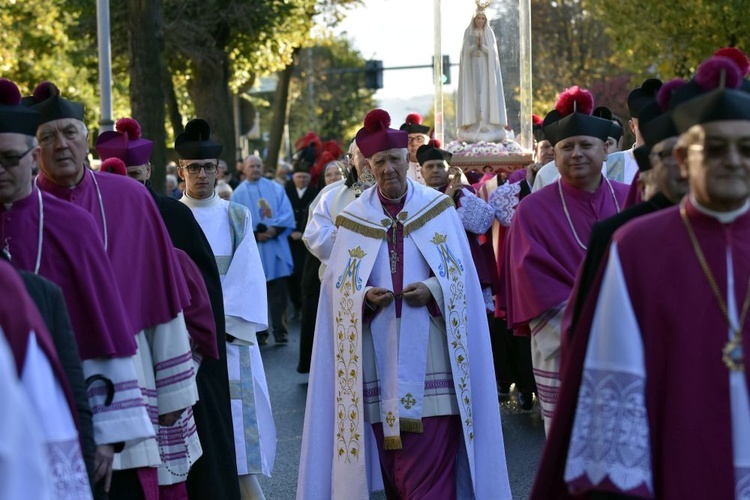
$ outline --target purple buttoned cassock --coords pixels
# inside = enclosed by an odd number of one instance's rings
[[[169,322],[190,303],[190,296],[185,279],[160,215],[152,197],[143,185],[134,180],[123,176],[86,170],[82,180],[73,188],[59,186],[40,174],[36,182],[42,190],[82,208],[94,217],[100,244],[104,241],[104,224],[96,185],[98,185],[105,214],[107,233],[107,252],[121,296],[130,320],[131,334],[135,335],[143,329]]]
[[[576,240],[565,213],[559,191],[558,183],[556,182],[524,198],[519,204],[507,235],[500,278],[506,303],[501,305],[507,312],[508,328],[519,328],[548,310],[566,301],[574,285],[577,270],[585,255],[585,251]],[[587,244],[593,223],[617,214],[616,204],[608,185],[604,180],[593,193],[578,189],[560,179],[565,203],[576,234],[583,244]],[[618,205],[622,208],[628,189],[627,185],[610,180]]]
[[[90,214],[79,208],[45,193],[41,193],[44,217],[43,242],[39,274],[54,282],[62,289],[82,360],[97,358],[126,357],[136,354],[136,345],[129,319],[126,315],[118,288],[111,286],[116,282],[112,268],[102,245],[100,235]],[[39,241],[40,208],[39,203],[39,191],[34,187],[30,195],[12,204],[10,208],[0,204],[0,237],[9,243],[13,266],[33,273],[36,264]]]

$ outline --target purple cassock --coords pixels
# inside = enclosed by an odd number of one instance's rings
[[[100,244],[104,242],[123,301],[130,319],[131,332],[133,336],[143,329],[168,322],[177,316],[190,301],[186,282],[160,215],[152,197],[143,185],[127,177],[91,171],[87,169],[80,183],[73,188],[61,187],[40,174],[37,179],[37,184],[42,190],[82,208],[94,217]]]
[[[629,186],[614,181],[604,182],[593,192],[584,191],[571,186],[561,179],[526,197],[519,203],[507,236],[501,269],[501,287],[504,287],[509,328],[521,327],[548,310],[566,301],[573,287],[577,270],[585,255],[585,250],[576,239],[576,235],[583,245],[587,244],[592,226],[596,222],[616,214],[618,206],[622,208]],[[565,207],[569,213],[570,221],[566,215]]]
[[[392,226],[387,232],[389,252],[393,255],[393,251],[397,257],[392,262],[392,278],[396,318],[401,318],[403,303],[403,296],[401,295],[404,287],[411,283],[404,283],[403,257],[403,224],[398,224],[396,228],[397,233],[395,239],[393,233],[394,230]],[[403,208],[406,200],[406,196],[402,197],[399,201],[393,201],[386,198],[378,191],[378,197],[381,203],[392,219],[396,219]],[[426,305],[429,312],[432,316],[441,316],[440,310],[433,297]],[[365,308],[365,321],[370,322],[375,312]]]
[[[584,367],[591,336],[595,336],[595,316],[613,316],[618,323],[627,307],[612,308],[606,313],[597,310],[596,296],[590,293],[572,336],[562,373],[563,382],[552,426],[531,497],[537,499],[570,497],[569,487],[580,493],[595,490],[661,498],[733,498],[750,479],[750,469],[735,469],[733,454],[738,442],[733,437],[732,405],[730,394],[730,372],[722,360],[722,350],[728,340],[728,322],[699,263],[677,206],[631,221],[614,234],[607,269],[600,272],[591,290],[608,287],[607,281],[616,271],[627,294],[622,303],[630,302],[635,328],[617,335],[631,334],[642,342],[644,375],[638,395],[631,390],[611,393],[608,404],[592,404],[582,413],[579,400],[582,381],[593,376]],[[732,256],[734,302],[739,312],[745,300],[750,274],[750,211],[726,224],[702,213],[687,200],[686,212],[706,260],[725,301],[728,285],[728,254]],[[608,474],[594,485],[587,475],[565,481],[566,463],[588,450],[594,444],[601,459],[600,470],[620,466],[624,470],[637,465],[646,469],[653,485],[637,484],[628,489],[618,488]],[[591,427],[590,444],[576,447],[570,443],[576,419],[600,421],[602,411],[608,411],[606,428]],[[750,352],[750,328],[747,321],[742,327],[744,353]],[[623,425],[628,418],[643,413],[644,424],[636,427]],[[613,363],[608,378],[614,381],[624,376]],[[746,387],[750,387],[750,375],[746,361],[744,375]],[[595,392],[585,383],[587,392],[598,402]]]
[[[19,380],[23,372],[29,341],[29,336],[31,332],[35,333],[37,345],[46,356],[58,382],[63,391],[76,427],[78,427],[78,413],[74,398],[65,373],[60,363],[53,342],[42,317],[31,298],[27,292],[23,282],[13,266],[0,259],[0,290],[3,290],[3,298],[0,302],[0,329],[7,340],[14,358]]]
[[[216,325],[206,285],[199,268],[185,251],[175,248],[175,252],[178,258],[190,292],[190,304],[183,310],[187,329],[191,339],[191,344],[195,344],[203,355],[214,360],[219,359],[216,332]]]
[[[40,241],[40,213],[43,213],[43,226],[38,273],[60,286],[64,294],[82,361],[97,358],[122,357],[132,356],[137,350],[129,320],[122,305],[120,293],[113,285],[115,278],[94,221],[90,214],[79,208],[34,188],[29,196],[13,203],[10,209],[0,203],[0,238],[7,243],[14,267],[32,272],[36,270]]]

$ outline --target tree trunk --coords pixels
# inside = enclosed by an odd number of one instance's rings
[[[211,126],[212,134],[212,139],[223,146],[221,157],[230,165],[234,165],[236,150],[236,140],[234,128],[233,111],[229,86],[229,60],[226,52],[218,52],[211,56],[192,60],[192,77],[188,82],[188,92],[194,104],[197,117],[207,120]]]
[[[179,135],[184,132],[184,127],[174,86],[171,73],[167,65],[164,65],[162,72],[162,85],[164,92],[169,120],[172,127],[175,139]]]
[[[288,98],[290,84],[299,51],[299,49],[295,49],[292,61],[279,75],[272,110],[273,116],[268,147],[268,153],[265,162],[266,169],[275,172],[278,164],[284,129],[287,120]]]
[[[130,99],[132,115],[141,125],[143,137],[153,141],[154,145],[150,160],[152,167],[151,179],[157,192],[164,192],[166,155],[166,145],[164,93],[161,85],[154,85],[154,81],[163,72],[163,17],[162,0],[129,0],[128,4],[128,46],[130,65]]]

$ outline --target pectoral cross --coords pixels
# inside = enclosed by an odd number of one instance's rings
[[[395,249],[396,248],[392,249],[391,248],[390,257],[390,269],[392,274],[396,274],[397,270],[397,264],[400,259]]]

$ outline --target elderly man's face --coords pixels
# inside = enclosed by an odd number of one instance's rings
[[[85,162],[88,151],[87,136],[82,122],[73,118],[63,118],[42,124],[37,131],[37,137],[41,150],[41,159],[40,168],[44,175],[57,184],[63,186],[75,186],[81,179],[85,171]]]
[[[682,175],[688,177],[691,191],[696,200],[707,208],[719,211],[729,211],[740,207],[750,196],[750,121],[732,120],[734,121],[719,121],[697,126],[696,140],[685,148],[679,148],[675,153],[680,164]]]
[[[29,144],[29,137],[21,134],[13,133],[0,133],[0,203],[12,203],[26,197],[31,191],[32,170],[40,155],[39,147]]]
[[[151,174],[151,167],[150,163],[139,165],[127,166],[127,172],[128,176],[142,183],[149,179]]]
[[[373,154],[369,159],[371,168],[379,188],[382,194],[389,198],[399,198],[406,192],[407,184],[406,175],[408,168],[408,163],[406,159],[406,150],[399,148],[395,148]]]
[[[254,182],[259,180],[262,176],[264,167],[262,162],[259,157],[251,156],[245,160],[244,165],[244,171],[245,175],[249,181]]]
[[[443,160],[428,160],[422,166],[422,174],[428,187],[438,188],[446,184],[448,180],[448,168],[446,164]]]
[[[689,191],[689,185],[687,179],[682,176],[680,169],[679,164],[673,154],[673,148],[677,143],[678,137],[673,137],[664,140],[658,143],[653,147],[649,156],[650,162],[652,166],[651,175],[655,187],[655,191],[663,193],[666,197],[675,202],[682,198]]]
[[[546,140],[538,141],[536,149],[537,162],[543,165],[555,160],[554,159],[555,157],[554,149],[549,141],[545,139]]]
[[[409,133],[408,136],[408,145],[409,161],[416,162],[416,153],[420,146],[427,144],[428,140],[427,136],[423,134],[417,133]]]
[[[292,178],[294,184],[297,189],[303,189],[309,186],[311,178],[310,174],[305,173],[301,172],[294,173]]]
[[[600,139],[589,136],[576,136],[560,140],[555,146],[555,162],[562,178],[569,184],[580,189],[593,191],[598,186],[601,179],[602,164],[606,156],[604,142]]]
[[[197,159],[193,160],[180,160],[180,164],[178,170],[179,175],[185,182],[185,188],[188,195],[193,198],[198,199],[207,199],[213,195],[218,172],[216,159]]]

